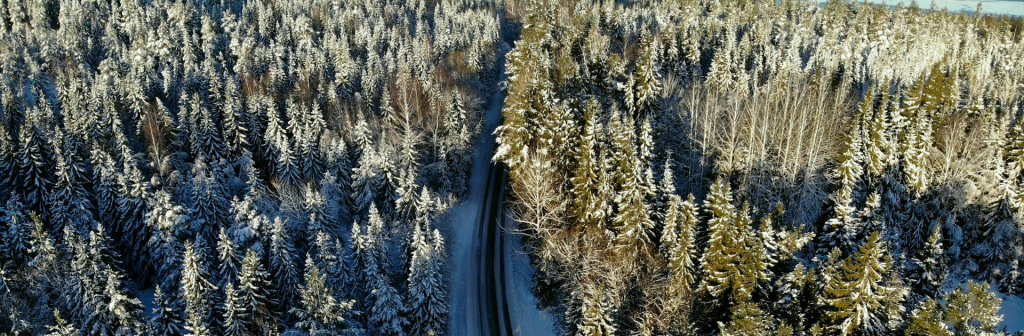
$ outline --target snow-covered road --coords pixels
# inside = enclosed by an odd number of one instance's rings
[[[488,184],[493,166],[491,160],[495,146],[494,128],[501,122],[501,110],[505,96],[501,90],[495,90],[484,113],[482,129],[474,149],[474,158],[470,175],[468,194],[466,200],[451,210],[451,241],[449,302],[450,310],[449,335],[489,335],[489,331],[481,330],[486,317],[481,302],[489,298],[481,286],[483,253],[487,247],[481,231],[486,229],[480,219],[485,208],[485,199],[489,191]],[[504,51],[502,51],[499,60],[500,81],[504,81]]]
[[[513,222],[504,215],[504,166],[491,163],[495,147],[494,129],[501,123],[501,111],[505,96],[501,90],[495,90],[484,113],[481,134],[474,148],[474,157],[466,200],[451,210],[451,241],[449,302],[450,310],[449,335],[521,335],[554,336],[554,316],[539,310],[529,285],[532,272],[527,256],[521,252],[520,238],[501,226]],[[499,56],[500,81],[504,81],[504,49]]]

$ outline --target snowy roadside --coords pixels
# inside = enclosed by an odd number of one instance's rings
[[[538,309],[538,300],[532,292],[530,287],[534,271],[522,246],[522,236],[509,226],[515,225],[515,221],[507,216],[504,221],[506,227],[502,229],[503,244],[504,270],[506,296],[513,331],[513,335],[534,336],[552,336],[559,335],[556,331],[557,319],[550,311]]]

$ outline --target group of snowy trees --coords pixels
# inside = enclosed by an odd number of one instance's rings
[[[1024,153],[1024,69],[1024,19],[923,10],[912,4],[889,7],[842,1],[819,4],[793,1],[727,1],[573,2],[573,6],[539,0],[527,2],[520,39],[508,56],[508,92],[495,158],[509,164],[514,210],[537,270],[536,287],[548,305],[558,306],[568,333],[580,335],[983,335],[1000,334],[996,289],[1015,295],[1024,292],[1024,187],[1021,170]]]
[[[47,0],[0,2],[0,335],[440,335],[446,333],[448,309],[443,214],[465,194],[472,140],[478,131],[481,97],[493,90],[500,31],[499,4],[492,1],[324,1],[320,0],[244,1],[113,1]]]

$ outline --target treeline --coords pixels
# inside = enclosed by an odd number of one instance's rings
[[[997,290],[1014,295],[1024,290],[1024,209],[1022,201],[1020,116],[1024,113],[1024,22],[1019,18],[961,14],[901,5],[888,7],[833,0],[826,5],[789,1],[696,1],[592,2],[529,2],[523,16],[522,38],[508,55],[508,93],[495,158],[509,164],[514,210],[537,271],[535,289],[545,304],[558,307],[568,334],[585,335],[967,335],[1000,334]]]
[[[0,335],[444,335],[448,316],[443,213],[465,194],[472,140],[479,131],[481,100],[494,87],[501,9],[492,1],[132,1],[0,1],[0,311]]]

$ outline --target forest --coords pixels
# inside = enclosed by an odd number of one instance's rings
[[[1021,17],[973,14],[901,3],[890,7],[835,0],[823,5],[797,1],[696,0],[686,1],[531,2],[522,16],[521,37],[507,56],[507,93],[494,158],[510,166],[512,209],[537,272],[533,288],[544,305],[556,309],[569,335],[1004,335],[1000,321],[1024,319],[1020,311],[999,312],[1002,298],[1024,292],[1024,192],[1021,179],[1024,156],[1024,49]]]
[[[471,143],[478,133],[482,97],[496,88],[496,53],[502,24],[494,1],[351,1],[5,0],[0,2],[0,307],[0,335],[443,335],[448,325],[446,246],[442,220],[447,209],[464,198]]]
[[[912,2],[889,5],[840,0],[821,3],[796,0],[0,0],[0,336],[228,335],[290,336],[487,334],[482,321],[463,321],[469,294],[451,270],[483,267],[453,254],[494,248],[485,242],[456,239],[487,224],[454,220],[478,215],[465,208],[498,168],[508,175],[507,202],[495,207],[515,221],[502,235],[520,236],[532,275],[528,281],[535,308],[557,319],[556,334],[586,336],[703,335],[1020,335],[1006,325],[1024,318],[1024,17],[958,12]],[[474,168],[480,158],[494,161],[488,172]]]

